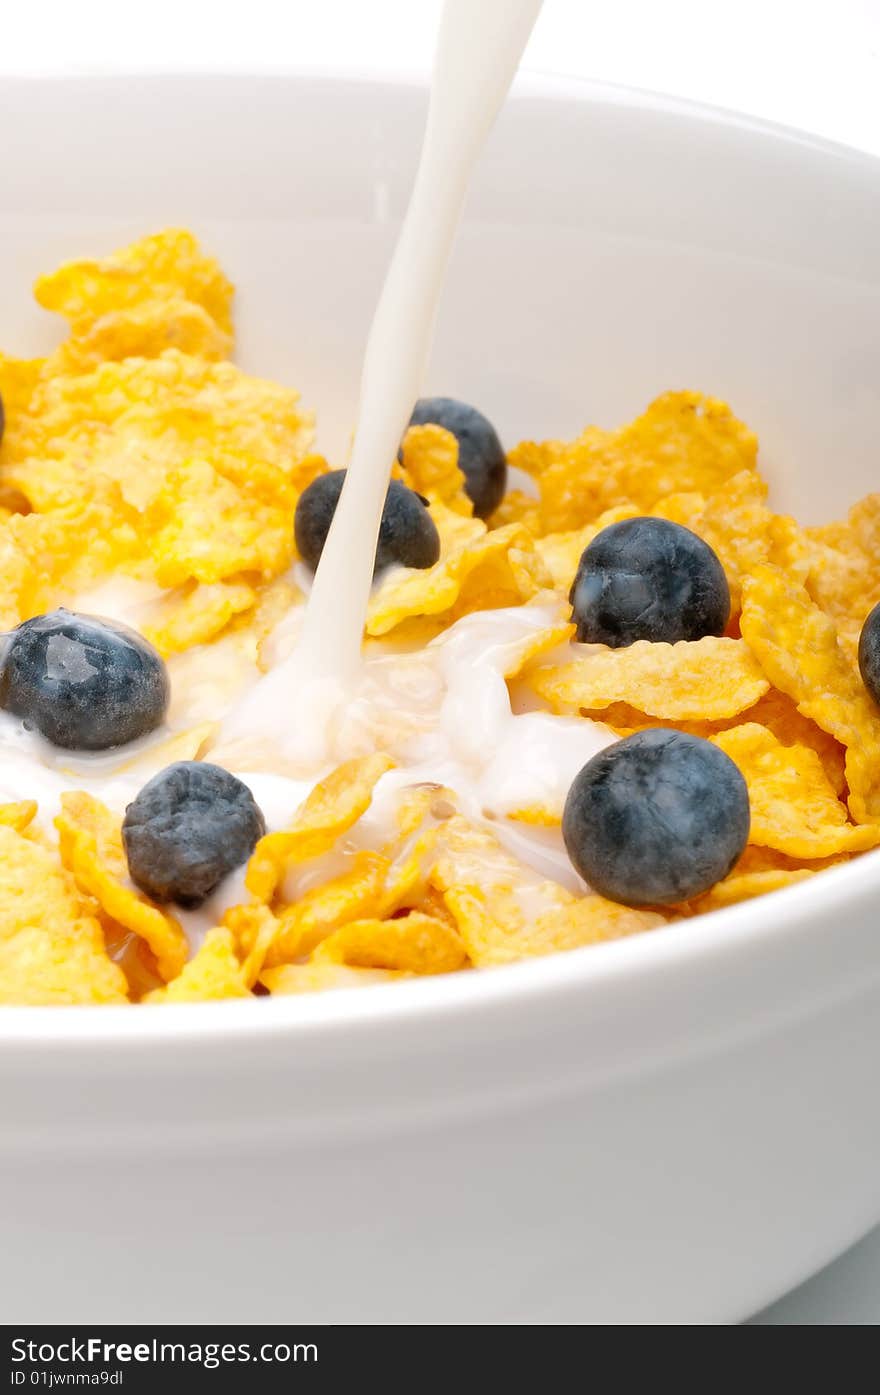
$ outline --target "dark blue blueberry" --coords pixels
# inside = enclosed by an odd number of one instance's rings
[[[440,538],[424,498],[397,480],[392,480],[389,486],[380,526],[374,570],[375,575],[393,563],[422,570],[433,566],[440,557]],[[346,470],[336,470],[317,477],[301,495],[296,508],[294,526],[297,548],[303,559],[314,571],[317,567],[345,480]]]
[[[465,489],[473,503],[476,516],[485,519],[495,511],[505,494],[507,483],[507,466],[505,453],[494,427],[480,411],[466,403],[447,397],[422,398],[417,402],[410,421],[411,425],[437,424],[456,436],[459,446],[458,463],[465,476]]]
[[[59,609],[23,622],[8,637],[0,668],[0,706],[24,719],[25,726],[38,731],[55,746],[71,749],[102,750],[128,743],[153,731],[164,719],[171,691],[166,668],[157,651],[135,631],[117,622]]]
[[[723,634],[730,614],[730,590],[721,564],[712,549],[691,530],[667,520],[640,516],[604,528],[583,551],[569,597],[579,641],[623,648],[639,640],[670,643]]]
[[[248,786],[227,771],[209,763],[186,761],[170,765],[149,781],[126,810],[122,828],[122,836],[132,880],[153,899],[159,902],[173,901],[188,909],[200,905],[228,874],[248,860],[259,838],[265,833],[265,820]]]
[[[871,610],[865,621],[861,631],[858,652],[859,667],[864,684],[874,702],[880,705],[880,603]]]
[[[731,870],[746,846],[751,821],[747,786],[737,767],[722,750],[703,739],[669,729],[648,729],[613,744],[592,758],[577,775],[566,799],[561,830],[572,865],[595,891],[612,900],[635,906],[671,904],[705,892]]]

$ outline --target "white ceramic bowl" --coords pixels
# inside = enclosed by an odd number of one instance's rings
[[[832,1257],[880,1217],[878,854],[791,890],[653,935],[513,967],[355,993],[158,1010],[6,1009],[0,1015],[0,1308],[6,1321],[729,1321],[747,1315]],[[580,85],[522,85],[507,107],[478,173],[451,270],[428,387],[476,400],[509,440],[629,419],[660,389],[691,385],[725,396],[760,433],[777,501],[809,520],[837,514],[875,483],[880,372],[880,166],[850,152],[718,113]],[[224,77],[3,82],[0,93],[6,144],[0,196],[0,321],[4,348],[37,352],[51,334],[27,297],[37,271],[173,221],[196,227],[238,281],[243,362],[299,385],[327,424],[322,441],[338,457],[351,427],[360,349],[416,159],[425,95],[414,87],[316,79]]]

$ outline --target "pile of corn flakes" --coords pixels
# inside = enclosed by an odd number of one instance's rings
[[[396,828],[380,847],[351,849],[346,840],[392,760],[381,752],[348,762],[312,790],[287,829],[261,838],[246,869],[247,899],[224,915],[192,957],[180,921],[131,885],[117,816],[89,793],[69,792],[51,832],[39,824],[33,800],[0,806],[0,1003],[176,1002],[308,992],[495,965],[638,933],[791,885],[880,843],[880,714],[859,679],[855,650],[864,616],[880,599],[880,494],[861,500],[842,522],[808,530],[771,510],[757,466],[757,439],[723,403],[691,392],[670,392],[618,431],[590,427],[574,441],[525,442],[509,461],[532,478],[534,492],[510,491],[488,525],[472,516],[453,436],[438,426],[411,427],[394,470],[429,501],[441,539],[441,559],[427,571],[394,570],[376,583],[367,620],[367,636],[422,644],[473,610],[524,604],[552,593],[566,600],[582,550],[608,523],[647,513],[684,524],[710,543],[724,566],[734,606],[726,635],[668,645],[640,642],[622,649],[575,645],[559,656],[574,627],[557,625],[520,649],[508,680],[552,711],[598,719],[622,735],[665,724],[708,738],[733,759],[747,782],[752,816],[749,846],[729,876],[692,904],[638,911],[539,879],[503,849],[491,830],[460,815],[453,792],[415,786],[399,805]],[[77,261],[36,282],[36,300],[68,321],[70,336],[45,360],[0,359],[5,428],[0,457],[0,627],[4,630],[114,576],[152,583],[165,594],[147,634],[165,656],[213,643],[235,626],[267,633],[290,597],[281,580],[295,559],[292,520],[298,495],[328,465],[311,451],[312,422],[292,390],[244,375],[230,362],[232,286],[189,233],[173,230],[149,237],[102,261]],[[291,900],[291,873],[336,850],[335,872]],[[207,754],[209,729],[168,744],[167,760]],[[559,825],[561,809],[531,808],[519,816],[534,824]]]

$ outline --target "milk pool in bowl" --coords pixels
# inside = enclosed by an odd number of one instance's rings
[[[326,998],[133,1013],[6,1012],[1,1021],[0,1092],[6,1120],[0,1294],[8,1320],[140,1320],[568,1321],[733,1320],[760,1306],[851,1241],[880,1214],[873,1161],[880,1131],[872,1087],[880,993],[873,931],[878,859],[871,855],[808,886],[651,937],[494,972]],[[470,196],[441,311],[428,388],[479,401],[507,438],[574,434],[589,418],[613,423],[669,385],[692,384],[723,393],[759,431],[777,505],[813,522],[872,488],[878,347],[880,178],[872,161],[743,122],[587,88],[522,84],[492,137]],[[0,247],[18,274],[2,278],[4,318],[25,352],[43,347],[23,296],[31,277],[81,244],[110,246],[171,219],[196,225],[241,286],[243,366],[296,383],[332,428],[320,444],[339,460],[353,413],[361,346],[413,170],[425,94],[414,88],[312,80],[223,79],[5,83],[7,117],[31,133],[28,149],[11,152],[0,217]],[[288,186],[271,177],[281,164],[298,172]],[[65,150],[49,137],[64,122]]]

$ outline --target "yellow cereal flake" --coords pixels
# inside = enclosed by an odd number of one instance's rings
[[[389,862],[379,915],[386,917],[407,909],[419,908],[441,919],[447,914],[441,893],[429,883],[429,874],[436,859],[441,831],[458,814],[457,799],[453,792],[440,785],[417,785],[403,791],[396,812],[396,836],[382,847],[382,852]]]
[[[771,682],[797,704],[797,709],[846,748],[846,774],[850,792],[848,808],[857,823],[880,823],[880,714],[867,694],[858,675],[841,648],[833,621],[817,606],[801,583],[790,579],[778,568],[768,564],[758,568],[744,584],[741,628],[744,638]]]
[[[403,622],[416,617],[445,615],[450,622],[472,611],[520,604],[534,597],[550,578],[535,549],[534,538],[525,526],[514,524],[489,532],[482,521],[456,514],[440,503],[431,507],[441,538],[441,560],[427,570],[392,568],[373,590],[367,617],[367,634],[374,637],[387,634]]]
[[[21,492],[34,510],[66,518],[75,508],[74,555],[96,551],[105,571],[158,576],[161,585],[178,586],[190,579],[211,583],[247,571],[269,579],[284,570],[293,558],[292,515],[303,479],[311,478],[315,466],[307,453],[312,431],[310,418],[298,410],[296,393],[241,374],[231,363],[211,363],[170,349],[154,359],[135,358],[103,363],[92,372],[50,378],[38,383],[26,411],[10,420],[2,450],[2,481]]]
[[[235,939],[231,931],[224,927],[217,927],[208,931],[196,954],[184,966],[180,974],[169,983],[146,994],[142,1001],[149,1004],[186,1003],[249,997],[250,993],[236,951]]]
[[[738,904],[792,886],[815,875],[812,868],[768,869],[749,872],[740,872],[736,869],[702,896],[691,902],[688,908],[691,913],[700,914]]]
[[[22,836],[11,823],[0,823],[0,1004],[36,1005],[121,1003],[128,1000],[124,972],[107,956],[102,929],[87,898],[80,895],[53,852]]]
[[[27,557],[18,544],[9,526],[8,520],[0,521],[0,630],[7,632],[12,629],[29,614],[30,599],[37,584]]]
[[[621,701],[653,717],[679,721],[716,720],[731,717],[753,705],[768,689],[769,683],[746,644],[740,640],[707,636],[697,641],[682,641],[673,645],[641,641],[620,650],[597,645],[577,646],[577,656],[570,663],[532,668],[525,676],[529,686],[557,712],[600,712]]]
[[[563,645],[567,645],[574,635],[575,626],[567,621],[560,621],[538,630],[531,631],[516,639],[506,641],[502,644],[493,644],[490,639],[484,651],[486,657],[495,651],[502,676],[510,681],[516,679],[526,667]]]
[[[525,525],[537,538],[541,531],[541,523],[537,497],[520,490],[509,490],[489,520],[490,530],[513,523]]]
[[[350,866],[345,872],[310,889],[293,904],[283,908],[279,916],[277,932],[269,948],[266,961],[269,966],[306,955],[343,924],[376,916],[383,910],[387,877],[390,869],[390,859],[382,853],[364,850],[353,855]]]
[[[437,888],[429,885],[429,875],[438,845],[439,835],[438,827],[430,820],[426,820],[426,824],[417,835],[404,841],[393,856],[386,881],[380,912],[382,916],[392,915],[404,909],[421,908],[437,914],[436,896]]]
[[[845,852],[865,851],[880,844],[880,826],[855,826],[848,823],[846,810],[828,781],[818,755],[808,747],[782,744],[769,730],[755,723],[747,723],[710,738],[737,765],[747,782],[751,812],[750,842],[773,848],[795,858],[823,858]]]
[[[459,885],[478,886],[489,895],[519,897],[521,902],[517,915],[536,914],[570,904],[574,898],[566,889],[551,881],[538,879],[513,856],[504,850],[489,827],[474,824],[461,815],[453,814],[438,827],[426,849],[425,880],[446,896]]]
[[[144,629],[145,636],[165,658],[216,638],[232,618],[253,609],[258,595],[255,588],[243,580],[232,578],[214,583],[191,582],[179,592],[173,592],[164,600],[148,625]]]
[[[104,361],[132,358],[156,358],[168,349],[212,361],[226,358],[232,350],[232,336],[220,328],[204,308],[191,302],[180,299],[146,301],[137,305],[112,311],[76,327],[71,336],[48,360],[45,371],[49,375],[73,374],[91,371]]]
[[[113,312],[132,309],[145,301],[188,302],[201,307],[223,332],[231,334],[231,306],[233,288],[215,261],[203,254],[195,237],[186,230],[172,228],[144,238],[100,260],[80,260],[67,263],[55,272],[39,278],[34,289],[35,298],[42,307],[60,313],[78,330]]]
[[[505,816],[510,819],[534,827],[559,827],[561,823],[562,809],[537,804],[533,804],[505,812]]]
[[[451,972],[464,967],[467,958],[460,935],[444,921],[417,911],[413,911],[400,917],[387,920],[372,919],[349,922],[325,939],[313,955],[313,962],[333,962],[359,968],[378,968],[418,974],[434,974]]]
[[[205,460],[192,460],[169,472],[145,519],[153,535],[151,549],[157,581],[164,587],[173,588],[192,580],[210,585],[249,569],[268,579],[278,574],[290,563],[293,548],[288,535],[294,500],[292,493],[280,488],[276,496],[265,500],[255,491],[252,497],[220,474]]]
[[[24,800],[17,802],[0,804],[0,826],[8,827],[17,832],[23,832],[32,822],[37,812],[38,806],[37,802],[33,800]]]
[[[609,939],[665,923],[662,916],[620,906],[593,895],[579,898],[554,882],[539,879],[503,849],[489,829],[479,827],[458,815],[441,824],[423,855],[427,882],[443,894],[444,902],[453,916],[470,961],[476,967],[486,967]]]
[[[15,513],[0,522],[0,624],[4,630],[11,629],[22,620],[51,608],[56,601],[63,582],[75,588],[86,587],[105,572],[116,545],[128,546],[128,542],[98,510],[73,506],[62,513],[48,515]],[[104,530],[87,553],[83,551],[84,540],[93,528]]]
[[[4,404],[4,412],[8,421],[13,421],[18,414],[27,409],[34,391],[44,371],[46,359],[19,359],[0,353],[0,396]]]
[[[589,894],[559,907],[530,916],[524,916],[511,897],[490,895],[478,887],[466,886],[447,890],[446,900],[455,917],[471,962],[477,967],[489,967],[596,944],[661,927],[667,922],[657,913],[634,909],[609,901],[596,894]]]
[[[429,423],[410,427],[405,434],[401,448],[402,460],[400,476],[409,487],[428,499],[433,504],[439,502],[465,517],[473,516],[473,504],[465,490],[465,477],[458,464],[458,442],[453,434],[439,425]]]
[[[109,917],[142,937],[155,955],[160,974],[166,982],[176,977],[182,969],[188,955],[188,944],[182,928],[175,918],[151,902],[129,882],[127,862],[121,839],[120,822],[99,800],[83,791],[62,794],[61,812],[56,819],[61,860],[82,892],[94,897]]]
[[[316,786],[301,806],[289,830],[265,835],[257,844],[246,871],[246,887],[255,899],[267,903],[272,899],[288,867],[319,857],[333,847],[339,837],[357,821],[370,805],[374,786],[382,775],[392,767],[393,761],[385,755],[378,754],[347,761]]]
[[[123,972],[127,982],[129,998],[133,1002],[140,1002],[151,991],[164,985],[164,981],[158,971],[155,958],[145,941],[139,936],[108,917],[99,906],[95,912],[103,930],[105,946],[109,957]]]
[[[255,903],[230,908],[224,915],[223,925],[232,932],[241,964],[241,971],[244,982],[248,988],[253,988],[265,963],[268,950],[278,934],[278,921],[270,909],[263,904]]]
[[[876,561],[880,544],[880,492],[865,497],[852,507],[845,523],[803,530],[799,539],[807,568],[804,578],[806,587],[817,604],[831,616],[842,633],[848,631],[855,637],[869,612],[880,600],[880,577]]]
[[[722,402],[691,392],[668,392],[654,401],[640,418],[614,432],[590,427],[574,442],[526,443],[511,453],[509,462],[534,476],[540,492],[540,515],[543,532],[571,530],[593,520],[610,507],[631,503],[641,512],[650,512],[659,501],[676,493],[697,492],[707,496],[715,494],[736,474],[756,467],[757,439]]]
[[[808,747],[815,752],[822,764],[826,778],[839,798],[847,792],[844,766],[845,750],[839,742],[802,714],[790,698],[775,688],[770,688],[762,698],[736,721],[755,722],[769,729],[784,746],[800,745]],[[711,729],[695,733],[702,735],[711,735]]]

